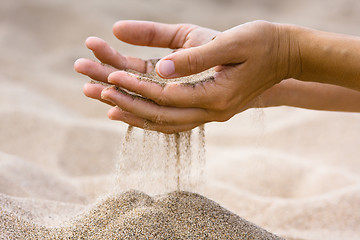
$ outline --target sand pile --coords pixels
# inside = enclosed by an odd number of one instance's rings
[[[274,235],[243,219],[223,208],[218,204],[198,194],[185,192],[175,192],[153,198],[143,193],[135,191],[130,191],[117,195],[109,196],[100,202],[91,206],[82,214],[67,223],[63,223],[61,227],[45,227],[19,217],[10,212],[2,213],[0,224],[1,230],[0,237],[7,239],[245,239],[281,239]]]

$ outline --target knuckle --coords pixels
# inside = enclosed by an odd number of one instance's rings
[[[147,45],[151,46],[155,38],[156,34],[156,28],[154,23],[153,26],[154,27],[149,28],[149,29],[145,37],[145,38],[147,41]]]
[[[154,93],[154,97],[151,99],[157,104],[163,106],[168,105],[168,96],[167,96],[165,88],[168,86],[165,86],[159,93],[155,95]]]
[[[190,32],[197,28],[198,26],[191,24],[177,24],[177,30],[173,36],[169,44],[169,47],[173,49],[179,48],[179,45],[182,45],[184,41],[184,39],[187,39]]]
[[[204,68],[204,61],[202,55],[195,52],[191,50],[189,50],[187,56],[187,67],[189,72],[192,73],[196,73],[200,71]]]

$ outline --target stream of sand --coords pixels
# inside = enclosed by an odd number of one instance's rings
[[[205,162],[205,130],[203,125],[193,130],[189,131],[172,134],[165,134],[148,130],[142,130],[129,126],[122,146],[117,168],[117,177],[116,186],[119,192],[126,190],[135,189],[151,194],[158,194],[167,192],[184,190],[189,191],[199,191],[202,184]]]

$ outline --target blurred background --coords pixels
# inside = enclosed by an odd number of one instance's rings
[[[126,127],[124,123],[107,120],[108,106],[87,98],[82,94],[82,85],[89,80],[73,71],[73,62],[80,57],[94,58],[84,45],[84,40],[89,36],[101,37],[122,54],[145,58],[162,57],[171,51],[164,49],[131,46],[117,40],[112,34],[112,26],[116,21],[124,19],[157,21],[167,23],[191,23],[222,31],[245,22],[261,19],[270,21],[295,24],[322,30],[354,35],[360,35],[360,0],[354,0],[184,0],[180,1],[160,0],[0,0],[0,163],[10,155],[22,159],[17,165],[0,164],[0,184],[0,192],[18,197],[34,197],[67,201],[61,191],[57,194],[45,194],[43,188],[31,188],[35,173],[17,181],[5,179],[5,173],[13,172],[15,177],[22,176],[30,164],[75,180],[88,181],[82,187],[86,193],[80,197],[89,201],[107,190],[101,177],[112,171]],[[336,192],[359,183],[360,165],[358,148],[360,127],[360,114],[320,112],[283,107],[249,110],[236,116],[226,123],[211,123],[206,125],[208,182],[213,188],[206,190],[206,195],[245,218],[278,233],[283,233],[288,236],[314,236],[310,239],[328,239],[342,236],[331,233],[338,231],[358,234],[358,220],[351,209],[345,212],[357,199],[345,194],[331,202],[326,194]],[[322,232],[318,229],[328,229],[330,234],[320,238]],[[69,196],[74,194],[70,188],[61,183]],[[323,208],[324,204],[331,209],[330,214]],[[350,192],[359,195],[359,189]],[[337,207],[342,201],[344,208]],[[350,203],[345,199],[356,199]],[[29,183],[23,188],[24,181]]]
[[[133,47],[119,42],[112,34],[112,26],[117,20],[128,19],[148,20],[169,23],[192,23],[222,31],[242,23],[259,19],[287,23],[292,23],[319,29],[356,35],[360,34],[358,25],[360,18],[359,14],[360,6],[356,0],[333,0],[329,1],[315,0],[296,1],[292,0],[202,0],[194,1],[190,0],[178,1],[156,0],[149,1],[141,0],[109,0],[105,1],[95,0],[62,1],[54,0],[49,1],[43,0],[2,0],[0,4],[0,39],[1,43],[0,68],[1,80],[33,89],[40,88],[50,98],[60,104],[78,113],[93,117],[103,117],[103,106],[98,104],[80,105],[78,101],[88,101],[81,97],[81,87],[85,79],[75,74],[72,68],[73,62],[80,57],[92,57],[90,52],[82,45],[86,37],[94,35],[103,38],[122,53],[145,58],[150,57],[160,57],[169,52],[164,50]]]

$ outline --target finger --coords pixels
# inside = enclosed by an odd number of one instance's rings
[[[160,124],[149,121],[135,115],[131,113],[125,111],[117,107],[113,107],[115,108],[110,109],[108,113],[108,117],[112,120],[117,120],[122,121],[130,125],[148,130],[158,131],[163,133],[168,134],[186,131],[190,130],[202,124],[192,123],[194,124],[172,125]]]
[[[112,106],[114,106],[116,105],[109,101],[107,101],[101,98],[101,92],[107,87],[100,84],[86,83],[83,88],[83,91],[84,93],[87,97],[95,99]]]
[[[174,49],[183,47],[184,42],[185,43],[187,35],[199,26],[188,24],[167,24],[144,21],[120,21],[115,23],[113,28],[113,32],[116,37],[122,41],[132,44],[137,45],[146,46],[161,47]]]
[[[142,99],[122,93],[112,88],[105,88],[101,94],[103,99],[112,102],[125,111],[133,114],[144,119],[148,119],[153,122],[160,124],[178,125],[181,124],[198,123],[202,122],[208,119],[209,115],[207,111],[203,109],[197,108],[178,108],[163,106],[158,105],[150,101]]]
[[[177,83],[169,83],[163,87],[156,83],[149,81],[145,81],[140,79],[134,74],[122,71],[118,71],[109,75],[108,80],[111,83],[152,100],[158,104],[161,105],[177,107],[189,107],[206,108],[212,105],[217,100],[213,97],[215,92],[219,92],[222,88],[214,81],[201,83],[189,86]]]
[[[74,66],[75,71],[76,71],[82,74],[86,75],[91,78],[98,81],[107,82],[107,77],[108,79],[109,74],[118,70],[113,67],[96,62],[93,61],[88,59],[87,59],[82,58],[75,61]]]
[[[181,50],[171,54],[160,60],[156,65],[156,70],[159,75],[164,78],[173,78],[186,76],[204,71],[218,65],[235,64],[241,63],[246,60],[244,58],[243,60],[241,55],[237,55],[238,51],[234,46],[236,45],[231,43],[233,42],[226,39],[220,35],[212,41],[200,46]]]
[[[88,48],[93,51],[94,55],[103,63],[110,65],[116,68],[121,70],[126,69],[132,69],[136,71],[144,73],[152,71],[152,64],[139,58],[124,56],[111,47],[103,40],[97,37],[90,37],[86,39],[85,43]]]

